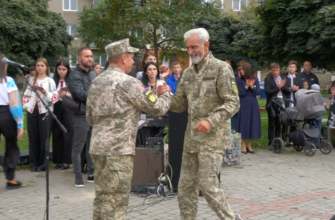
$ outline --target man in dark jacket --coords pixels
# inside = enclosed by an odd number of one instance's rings
[[[86,104],[89,88],[92,81],[96,75],[91,69],[93,61],[93,54],[91,50],[87,47],[79,48],[78,55],[78,64],[71,74],[68,79],[68,86],[74,100],[79,103],[79,107],[78,111],[74,113],[73,117],[74,129],[74,134],[72,154],[72,160],[75,177],[75,187],[84,187],[84,183],[82,178],[81,167],[81,154],[86,143],[86,158],[88,171],[88,175],[87,182],[94,182],[94,167],[93,163],[89,154],[89,148],[91,136],[91,128],[89,124],[86,119]]]
[[[267,75],[264,81],[265,92],[267,96],[266,106],[267,110],[268,118],[268,140],[269,150],[273,150],[272,143],[274,138],[280,137],[280,132],[281,126],[279,116],[278,106],[272,102],[272,99],[277,96],[279,103],[280,101],[285,109],[285,105],[283,99],[285,97],[290,93],[288,86],[286,82],[286,77],[280,75],[280,65],[276,63],[271,63],[271,73]]]
[[[312,68],[312,65],[310,61],[305,61],[303,65],[303,67],[304,71],[299,74],[300,80],[301,80],[300,83],[299,87],[300,89],[303,88],[303,83],[304,81],[308,81],[309,87],[308,89],[311,89],[311,85],[316,84],[320,85],[319,82],[318,77],[314,74],[311,72]]]

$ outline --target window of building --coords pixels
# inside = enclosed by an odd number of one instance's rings
[[[243,7],[247,5],[247,0],[233,0],[233,4],[232,7],[234,11],[242,11]]]
[[[75,25],[67,25],[67,30],[68,34],[72,36],[76,36],[77,34],[77,26]]]
[[[71,68],[75,68],[78,63],[77,55],[71,55],[70,53],[69,58],[70,69]]]
[[[99,4],[100,0],[93,0],[93,5]]]
[[[77,11],[78,9],[78,0],[63,0],[63,11]]]
[[[95,53],[93,55],[94,62],[99,64],[102,69],[105,67],[107,60],[108,59],[106,54],[99,55]]]

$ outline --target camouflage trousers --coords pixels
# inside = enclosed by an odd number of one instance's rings
[[[196,219],[198,203],[199,187],[207,202],[220,219],[225,220],[234,220],[235,218],[233,212],[228,203],[225,197],[224,191],[220,188],[220,184],[218,178],[218,174],[220,173],[223,156],[223,152],[207,152],[191,153],[184,151],[182,158],[181,173],[178,185],[178,200],[180,211],[180,220],[192,220]]]
[[[113,156],[94,155],[90,154],[95,167],[95,198],[93,204],[93,220],[123,220],[126,214],[126,210],[129,202],[129,196],[131,188],[131,181],[133,170],[133,155]]]

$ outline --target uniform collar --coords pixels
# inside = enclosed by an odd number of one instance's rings
[[[109,65],[108,70],[115,70],[120,72],[125,73],[122,69],[118,67],[113,65]]]
[[[193,69],[198,72],[199,71],[203,69],[205,67],[206,67],[210,60],[210,58],[214,57],[213,56],[210,50],[209,52],[205,58],[198,64],[192,64]]]

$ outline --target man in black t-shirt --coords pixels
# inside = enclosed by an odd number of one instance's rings
[[[309,87],[308,89],[311,89],[311,85],[314,84],[316,84],[320,85],[319,82],[318,77],[314,74],[311,72],[312,68],[312,65],[310,61],[305,61],[303,65],[303,67],[304,71],[299,74],[300,82],[299,89],[302,89],[303,87],[303,81],[308,81]]]

